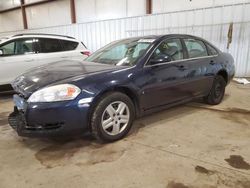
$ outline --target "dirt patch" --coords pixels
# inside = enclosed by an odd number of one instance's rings
[[[167,188],[190,188],[182,183],[180,183],[172,181],[168,183]]]
[[[243,188],[250,188],[250,181],[239,181],[238,180],[237,185],[239,185]]]
[[[239,108],[228,108],[224,110],[222,110],[211,108],[204,107],[200,106],[188,105],[189,107],[194,108],[200,108],[206,110],[218,112],[221,116],[224,119],[237,123],[245,125],[250,125],[250,110],[243,109]]]
[[[235,113],[244,114],[250,115],[248,114],[250,114],[250,110],[243,109],[237,108],[227,108],[226,112],[227,111]]]
[[[8,118],[9,112],[1,112],[0,115],[0,126],[8,124]]]
[[[0,119],[0,126],[7,125],[8,124],[8,120],[6,119]]]
[[[229,165],[235,168],[240,169],[249,170],[250,168],[250,164],[246,162],[245,162],[243,157],[238,155],[231,155],[230,158],[224,160],[227,162],[228,162]]]
[[[124,154],[126,150],[124,149],[116,149],[105,147],[104,148],[94,149],[89,149],[91,150],[86,158],[86,160],[82,162],[77,163],[76,165],[78,166],[91,165],[95,165],[99,163],[108,163],[113,162],[117,160]]]
[[[215,171],[217,170],[212,171],[200,166],[198,169],[196,166],[195,171],[199,172],[197,173],[205,174],[201,176],[197,176],[196,180],[192,182],[192,185],[189,185],[190,187],[195,188],[208,188],[225,187],[229,187],[246,188],[250,188],[249,179],[247,176],[243,175],[242,174],[235,171],[228,172],[220,171]],[[212,172],[213,174],[210,173]]]
[[[111,144],[99,144],[94,142],[90,140],[75,140],[68,142],[56,143],[42,149],[35,154],[36,159],[44,166],[47,168],[51,168],[73,164],[78,166],[89,165],[94,165],[100,163],[108,162],[112,162],[120,158],[124,153],[125,149],[121,147],[115,147]]]
[[[209,170],[204,167],[200,166],[196,166],[195,169],[195,171],[203,174],[211,175],[215,173],[215,171],[213,171]]]
[[[233,121],[233,122],[242,124],[246,125],[250,125],[250,111],[245,109],[235,108],[227,108],[226,112],[227,112],[229,113],[222,114],[222,118],[228,120]]]
[[[133,125],[127,137],[127,138],[135,136],[139,133],[140,129],[142,129],[147,126],[146,124],[142,123],[137,123]]]
[[[88,142],[71,142],[73,143],[68,143],[60,145],[61,144],[54,144],[48,147],[42,149],[35,154],[35,156],[38,161],[40,161],[40,163],[48,168],[50,168],[63,165],[64,163],[65,165],[65,161],[69,160],[70,158],[74,156],[74,154],[78,151],[83,147],[89,144]]]

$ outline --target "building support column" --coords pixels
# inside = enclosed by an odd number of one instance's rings
[[[76,18],[75,5],[75,0],[70,0],[70,4],[71,16],[71,21],[72,25],[74,23],[76,23]]]
[[[20,0],[21,4],[21,8],[23,23],[23,27],[24,29],[28,29],[27,19],[26,14],[25,5],[24,7],[25,3],[25,0]]]
[[[146,0],[146,14],[152,14],[152,0]]]

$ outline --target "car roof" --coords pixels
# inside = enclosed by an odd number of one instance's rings
[[[201,38],[196,36],[185,34],[166,34],[164,35],[150,35],[135,37],[125,38],[128,39],[133,39],[131,38],[138,39],[157,39],[161,38],[176,37],[184,37],[195,38],[205,40]]]
[[[16,34],[11,37],[23,36],[27,36],[28,34],[28,36],[32,35],[33,37],[33,35],[40,36],[47,36],[58,37],[62,37],[74,39],[76,38],[69,36],[65,35],[53,34],[39,33],[19,33],[21,34]]]
[[[36,37],[39,38],[37,37],[42,38],[52,38],[56,39],[67,40],[79,42],[81,42],[76,39],[76,38],[70,36],[62,35],[52,34],[36,33],[19,33],[21,34],[16,34],[9,37],[8,38],[7,40],[15,39],[24,38]]]
[[[121,39],[121,41],[124,40],[128,40],[133,39],[137,40],[138,38],[138,40],[143,39],[156,39],[154,40],[160,39],[158,40],[162,39],[175,37],[178,38],[188,38],[201,40],[209,44],[218,50],[220,50],[212,44],[206,40],[200,37],[187,34],[166,34],[164,35],[151,35],[132,37],[127,38],[123,39]]]

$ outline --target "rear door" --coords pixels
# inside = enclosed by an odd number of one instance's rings
[[[75,60],[84,60],[89,55],[89,51],[87,50],[83,44],[83,43],[75,41],[67,40],[60,40],[61,43],[63,48],[63,57],[61,58],[67,58]]]
[[[189,68],[189,73],[187,76],[190,81],[188,87],[190,92],[193,97],[198,96],[202,96],[206,95],[209,91],[211,87],[213,80],[213,66],[215,65],[216,57],[208,52],[207,47],[204,41],[198,39],[192,38],[184,38],[183,41],[185,47],[187,52],[188,58],[188,59],[186,63]]]
[[[60,40],[52,38],[37,38],[38,42],[38,52],[39,64],[41,65],[54,62],[57,61],[59,61],[65,58],[66,58],[65,54],[61,53],[63,52],[63,48],[60,42]]]
[[[1,45],[0,44],[0,49],[1,49],[3,53],[0,57],[0,85],[7,84],[8,84],[15,78],[29,69],[38,66],[37,60],[38,58],[35,47],[37,42],[35,39],[31,38],[20,38],[22,39],[17,39],[10,41],[7,42]]]

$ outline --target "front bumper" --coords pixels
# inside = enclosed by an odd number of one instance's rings
[[[28,103],[22,98],[16,95],[15,94],[14,99],[15,106],[13,111],[9,116],[9,123],[12,128],[16,130],[19,136],[32,137],[46,137],[64,135],[70,135],[79,133],[83,133],[88,127],[88,122],[89,104],[79,106],[77,101],[58,102],[48,103]]]

